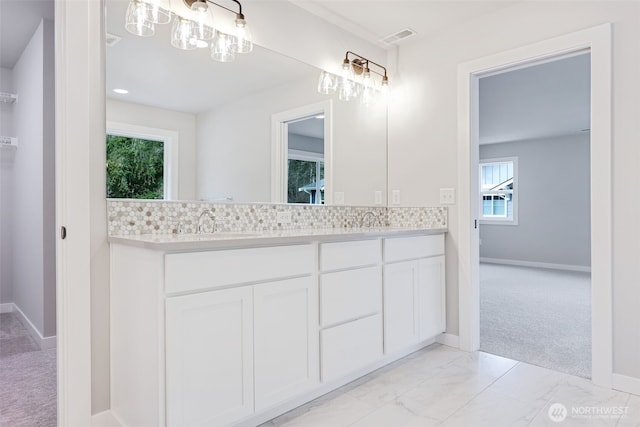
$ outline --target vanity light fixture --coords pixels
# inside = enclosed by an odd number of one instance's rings
[[[154,36],[156,24],[167,24],[173,19],[170,44],[177,48],[185,50],[193,50],[211,45],[211,58],[218,61],[226,62],[233,61],[236,53],[247,53],[252,51],[253,47],[252,39],[242,9],[241,3],[237,0],[230,0],[238,6],[238,10],[236,11],[221,5],[211,0],[182,0],[188,10],[180,13],[172,12],[169,4],[170,0],[130,0],[125,19],[125,27],[130,33],[144,37]],[[222,8],[236,15],[232,30],[228,33],[213,27],[210,4]]]
[[[348,50],[342,64],[342,69],[340,75],[333,74],[326,71],[321,72],[318,83],[318,92],[324,94],[332,94],[338,91],[338,99],[345,101],[349,101],[360,96],[360,100],[363,105],[371,105],[379,95],[386,96],[388,92],[389,81],[385,67],[355,53]],[[380,76],[380,81],[373,78],[372,73]],[[375,66],[378,70],[371,70],[371,66]],[[350,60],[350,55],[354,57]]]

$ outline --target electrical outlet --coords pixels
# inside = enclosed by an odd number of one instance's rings
[[[382,191],[378,191],[380,190],[374,192],[374,201],[375,205],[381,205],[382,203]]]
[[[392,197],[391,204],[395,205],[399,205],[400,203],[400,190],[393,190],[392,193]]]
[[[280,224],[290,224],[292,221],[291,212],[287,211],[283,211],[281,212],[277,212],[276,215],[276,222]]]
[[[339,205],[344,205],[345,201],[344,194],[344,192],[335,192],[334,195],[334,204]]]
[[[451,205],[455,204],[455,189],[453,188],[441,188],[440,191],[440,204],[445,205]]]

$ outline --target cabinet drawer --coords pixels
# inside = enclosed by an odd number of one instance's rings
[[[165,255],[165,292],[171,293],[218,287],[257,281],[263,281],[294,276],[311,274],[314,268],[314,252],[311,244],[300,245],[201,252],[169,254]]]
[[[322,274],[320,280],[320,311],[321,326],[323,327],[381,312],[382,300],[381,273],[381,266],[372,267]]]
[[[385,262],[391,262],[440,255],[444,255],[444,234],[435,235],[395,238],[389,238],[384,240],[384,258]]]
[[[341,269],[371,265],[380,262],[381,256],[381,245],[380,240],[363,240],[359,241],[328,243],[320,244],[320,269],[323,271],[337,270]]]
[[[321,331],[321,352],[322,382],[330,381],[363,368],[382,357],[382,318],[379,314]]]

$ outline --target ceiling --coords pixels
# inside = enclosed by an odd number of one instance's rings
[[[107,48],[107,96],[118,98],[111,90],[119,87],[131,91],[123,100],[196,113],[212,108],[212,98],[219,105],[266,86],[277,86],[309,72],[314,68],[282,55],[273,56],[267,49],[257,48],[249,55],[239,55],[234,63],[220,63],[210,60],[207,48],[192,52],[179,51],[168,44],[170,25],[158,26],[155,37],[142,38],[131,35],[122,28],[128,0],[107,0],[107,32],[123,38],[113,47]],[[481,79],[481,143],[488,143],[574,133],[589,128],[589,78],[588,56],[582,56],[540,65]],[[460,1],[444,0],[288,0],[293,3],[359,36],[379,45],[389,47],[380,40],[408,27],[418,34],[398,43],[415,41],[455,25],[460,25],[479,16],[513,5],[518,1],[504,0],[495,1],[473,0]],[[43,16],[52,20],[54,0],[0,0],[0,66],[12,69]],[[283,74],[282,69],[292,70]]]
[[[310,12],[335,24],[343,29],[384,48],[390,48],[389,44],[382,42],[384,38],[407,28],[414,30],[416,35],[406,39],[406,41],[427,37],[455,25],[460,25],[481,15],[511,6],[523,0],[375,0],[288,0],[292,3]]]
[[[21,54],[33,35],[43,17],[49,20],[54,20],[54,0],[0,0],[0,67],[5,68],[12,69],[15,65]]]
[[[296,60],[256,46],[251,54],[238,54],[234,62],[223,63],[211,60],[209,48],[184,51],[170,45],[171,24],[156,25],[156,34],[151,37],[138,37],[127,32],[124,27],[128,0],[106,0],[107,17],[106,22],[107,33],[122,38],[114,46],[106,48],[106,92],[108,97],[130,102],[197,114],[225,104],[254,92],[278,86],[318,71],[313,67]],[[115,88],[127,89],[129,93],[123,96],[112,93]]]
[[[590,128],[590,54],[579,55],[481,78],[479,87],[480,117],[479,124],[480,144],[494,143],[542,138],[580,133]]]

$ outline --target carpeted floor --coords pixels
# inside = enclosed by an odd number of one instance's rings
[[[591,298],[590,273],[585,273],[490,264],[482,263],[480,267],[480,349],[486,352],[551,369],[587,378],[591,378]]]
[[[57,411],[56,386],[56,350],[52,349],[41,351],[14,313],[1,313],[0,318],[0,426],[23,427],[43,427],[56,426]]]

